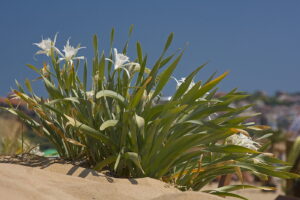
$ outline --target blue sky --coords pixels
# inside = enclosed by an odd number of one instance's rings
[[[169,33],[174,31],[175,35],[172,50],[184,47],[188,41],[189,44],[182,61],[174,75],[179,78],[185,76],[196,67],[209,60],[207,67],[201,72],[197,78],[203,80],[216,70],[220,73],[230,70],[230,74],[221,85],[221,90],[226,91],[236,87],[243,91],[252,92],[256,90],[263,90],[271,94],[278,90],[293,92],[300,91],[300,1],[296,0],[283,1],[273,0],[253,0],[249,1],[231,0],[192,0],[188,1],[170,0],[154,0],[148,1],[136,0],[120,1],[72,0],[67,1],[55,0],[48,1],[38,0],[25,1],[21,0],[3,0],[0,4],[0,65],[1,69],[0,78],[0,95],[4,96],[9,92],[11,87],[15,88],[14,79],[23,82],[26,78],[33,79],[37,77],[24,65],[28,63],[39,66],[42,61],[47,60],[46,56],[33,56],[38,49],[31,44],[40,41],[42,37],[52,37],[58,32],[58,45],[61,49],[70,36],[72,45],[79,44],[88,48],[81,50],[79,54],[90,58],[92,54],[92,34],[98,34],[102,42],[99,48],[107,48],[109,32],[113,26],[116,30],[116,47],[121,48],[127,36],[128,29],[131,24],[135,26],[129,54],[134,59],[135,41],[139,40],[142,44],[144,51],[148,53],[152,61],[157,57]],[[36,90],[43,92],[40,87],[36,86]],[[38,81],[33,84],[38,86]]]

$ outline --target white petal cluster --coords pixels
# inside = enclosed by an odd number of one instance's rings
[[[109,61],[114,64],[114,70],[116,70],[120,68],[123,68],[125,64],[129,62],[129,57],[121,53],[118,53],[117,49],[115,48],[113,49],[114,53],[113,55],[114,59],[115,60],[113,60],[106,58],[107,61]]]
[[[113,60],[106,58],[106,60],[114,64],[114,70],[121,69],[123,69],[130,78],[130,71],[134,71],[134,70],[139,68],[140,67],[139,63],[131,62],[130,61],[129,57],[121,53],[118,53],[118,51],[115,47],[113,50]]]
[[[92,99],[94,96],[94,92],[92,89],[91,91],[87,91],[86,94],[86,95],[88,99]]]
[[[230,144],[238,145],[244,147],[254,150],[257,150],[260,146],[260,144],[254,141],[249,137],[243,134],[239,133],[237,134],[231,135],[231,136],[227,138],[227,142]]]
[[[72,46],[69,43],[69,39],[63,49],[64,55],[57,49],[55,49],[59,52],[58,53],[63,57],[59,58],[59,61],[65,60],[66,62],[70,62],[70,64],[73,64],[73,60],[85,59],[84,58],[83,56],[76,57],[77,54],[80,49],[84,48],[86,47],[78,47],[76,48]]]
[[[39,43],[35,43],[33,44],[37,46],[42,50],[37,51],[36,54],[44,54],[48,56],[51,56],[52,49],[58,53],[61,57],[60,59],[59,57],[59,62],[63,60],[64,60],[72,65],[74,60],[84,59],[84,57],[82,56],[76,56],[79,50],[86,47],[76,47],[71,46],[69,40],[67,42],[62,51],[64,52],[64,54],[55,46],[57,34],[56,34],[53,41],[50,38],[44,39]]]
[[[129,62],[129,57],[121,53],[118,53],[117,49],[115,47],[114,50],[114,68],[115,70],[123,66],[124,64]]]
[[[42,37],[42,41],[38,43],[32,43],[37,46],[42,50],[37,51],[36,54],[44,54],[48,56],[52,55],[51,54],[51,51],[53,47],[55,47],[56,40],[57,34],[56,34],[53,41],[50,38],[44,39]]]

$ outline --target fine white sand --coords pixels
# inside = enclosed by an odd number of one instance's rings
[[[148,200],[152,199],[159,200],[166,200],[170,199],[175,200],[200,200],[220,200],[224,199],[209,194],[198,192],[182,192],[173,187],[162,182],[161,181],[149,178],[133,179],[119,179],[110,177],[92,170],[83,168],[69,164],[52,164],[48,166],[40,167],[32,167],[15,164],[5,163],[0,163],[0,199],[19,200],[52,200],[56,199],[67,200],[102,200],[100,199],[107,200]]]

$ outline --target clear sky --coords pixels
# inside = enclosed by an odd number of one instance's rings
[[[143,50],[148,53],[152,61],[157,57],[162,48],[164,41],[170,32],[175,32],[173,49],[184,47],[187,41],[189,45],[181,63],[175,74],[178,78],[185,76],[196,67],[205,62],[210,62],[197,78],[205,79],[216,70],[220,73],[230,70],[230,74],[222,84],[221,90],[227,91],[236,87],[243,91],[252,92],[256,90],[263,90],[271,94],[277,90],[292,92],[300,91],[300,0],[251,0],[246,1],[236,0],[188,0],[184,1],[176,0],[116,0],[112,1],[90,0],[29,0],[0,0],[0,65],[1,69],[0,78],[0,95],[4,96],[9,92],[11,87],[15,87],[14,80],[21,82],[26,78],[33,79],[37,77],[24,65],[28,63],[38,65],[47,58],[43,56],[33,56],[38,49],[32,43],[41,41],[41,37],[52,37],[58,32],[58,45],[61,49],[66,40],[71,36],[71,44],[75,45],[79,43],[88,48],[81,50],[78,54],[90,57],[92,53],[92,35],[97,34],[101,37],[102,47],[107,48],[109,32],[113,26],[116,30],[116,47],[121,48],[127,36],[128,29],[131,24],[135,25],[129,56],[135,58],[134,43],[138,39],[142,44]]]

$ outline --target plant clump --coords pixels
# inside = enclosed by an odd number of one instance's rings
[[[161,53],[152,67],[148,62],[148,55],[143,52],[140,42],[136,42],[136,57],[131,59],[127,56],[128,40],[120,54],[114,46],[114,29],[110,37],[110,50],[107,55],[104,51],[99,51],[97,35],[93,37],[94,56],[90,67],[84,57],[77,55],[82,47],[71,47],[69,40],[63,49],[64,55],[56,46],[56,35],[54,40],[48,39],[35,44],[41,49],[36,54],[44,54],[49,57],[50,62],[46,62],[41,69],[31,65],[26,65],[38,74],[48,94],[46,99],[42,98],[35,94],[29,80],[25,81],[27,93],[17,81],[18,90],[13,90],[16,97],[22,99],[38,116],[39,120],[35,120],[15,108],[6,108],[11,112],[17,115],[31,127],[49,138],[57,150],[61,158],[72,160],[86,159],[91,167],[98,170],[107,169],[119,177],[152,177],[174,183],[184,189],[190,189],[199,190],[218,176],[235,173],[242,179],[241,171],[249,171],[262,179],[266,179],[268,175],[284,178],[298,177],[297,175],[287,172],[285,163],[275,158],[263,153],[265,146],[253,141],[265,133],[264,128],[245,122],[250,116],[240,116],[249,106],[234,108],[232,103],[247,96],[235,89],[220,97],[216,98],[217,86],[226,76],[227,72],[217,77],[213,75],[204,82],[200,81],[194,81],[197,74],[206,64],[200,65],[186,77],[177,81],[176,91],[165,103],[159,103],[163,96],[162,92],[168,81],[173,78],[173,73],[181,59],[184,50],[169,54],[168,50],[173,39],[173,33],[169,35]],[[230,191],[213,190],[208,192],[216,194],[227,195]],[[88,81],[88,69],[91,69],[91,81]],[[79,74],[79,68],[83,68],[83,74]],[[132,32],[132,27],[129,32],[129,37]]]

